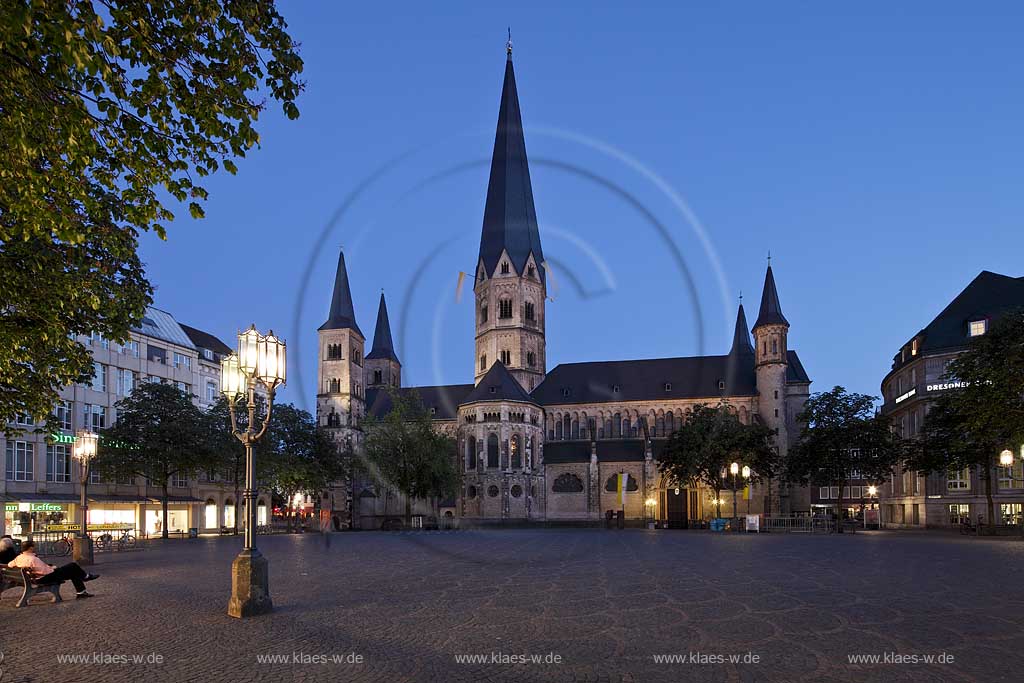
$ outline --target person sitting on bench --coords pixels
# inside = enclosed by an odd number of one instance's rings
[[[5,535],[0,540],[0,564],[6,564],[10,562],[18,555],[18,551],[15,549],[13,539],[9,536]]]
[[[97,579],[99,575],[85,572],[78,564],[73,562],[55,568],[38,558],[34,541],[28,540],[22,543],[22,552],[8,564],[9,568],[21,568],[29,570],[33,575],[33,580],[40,585],[46,585],[71,580],[76,590],[76,598],[82,598],[94,597],[86,591],[85,582]]]

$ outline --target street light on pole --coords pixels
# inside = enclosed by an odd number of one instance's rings
[[[750,501],[751,495],[750,484],[750,480],[752,472],[749,466],[744,465],[741,471],[744,482],[746,492],[747,506],[746,504],[747,510],[746,510],[748,517],[750,512]]]
[[[93,546],[87,530],[88,505],[87,500],[87,487],[90,474],[90,464],[97,454],[98,434],[87,430],[79,430],[76,434],[73,450],[73,456],[78,460],[80,465],[81,487],[80,492],[81,528],[80,534],[73,539],[73,559],[80,564],[92,564],[94,561]]]
[[[286,384],[286,343],[270,332],[266,335],[259,334],[254,325],[239,334],[237,354],[230,354],[221,361],[221,391],[228,403],[232,433],[244,446],[246,451],[244,539],[243,548],[232,563],[232,591],[227,614],[236,617],[254,616],[272,611],[272,603],[269,593],[268,562],[255,546],[257,483],[255,477],[253,445],[266,434],[271,417],[273,402],[277,387]],[[267,391],[267,410],[259,429],[256,428],[256,388],[261,384]],[[236,417],[236,405],[243,395],[247,398],[248,419],[244,431],[238,428]]]
[[[732,476],[733,508],[733,521],[734,529],[738,532],[737,495],[737,475],[739,472],[739,466],[737,462],[732,462],[729,467],[729,471]]]

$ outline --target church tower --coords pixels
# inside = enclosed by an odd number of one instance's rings
[[[319,344],[317,410],[318,424],[331,429],[334,438],[342,444],[351,437],[353,446],[359,435],[358,426],[365,411],[364,392],[363,353],[365,339],[356,322],[343,251],[339,257],[328,320],[318,328]]]
[[[788,437],[786,407],[786,389],[788,366],[788,351],[787,340],[789,324],[782,313],[772,269],[770,263],[766,273],[758,317],[754,325],[756,379],[758,394],[758,411],[764,423],[776,432],[775,440],[781,456],[785,456],[788,449]]]
[[[385,298],[382,291],[381,295],[371,351],[365,357],[366,362],[365,385],[371,387],[401,386],[401,364],[394,350]]]
[[[545,314],[546,276],[530,178],[520,109],[513,67],[511,41],[509,43],[485,207],[479,256],[475,277],[475,345],[474,378],[477,385],[495,362],[500,361],[527,392],[531,392],[546,375]]]

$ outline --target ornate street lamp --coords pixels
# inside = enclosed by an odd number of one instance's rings
[[[97,454],[98,434],[85,430],[79,430],[76,434],[73,450],[73,457],[79,461],[81,481],[80,494],[81,526],[80,534],[73,539],[73,559],[80,564],[92,564],[94,560],[92,541],[88,534],[87,525],[88,510],[87,497],[87,489],[90,473],[90,464]]]
[[[738,526],[737,503],[737,475],[739,472],[739,466],[737,462],[732,462],[729,466],[729,472],[731,475],[732,482],[733,502],[733,527],[735,531],[739,531]]]
[[[227,614],[236,617],[249,617],[269,612],[273,609],[269,592],[268,562],[255,546],[257,484],[255,478],[253,446],[266,432],[270,422],[273,402],[277,387],[286,384],[286,344],[271,331],[265,336],[259,333],[254,326],[238,334],[238,354],[229,354],[221,363],[221,391],[228,403],[233,435],[240,440],[246,450],[244,540],[243,548],[232,563],[232,591]],[[260,427],[256,429],[256,385],[262,385],[267,391],[267,410]],[[238,429],[235,408],[242,395],[247,397],[248,419],[244,430]]]
[[[1000,466],[1005,468],[1009,468],[1013,466],[1014,458],[1013,452],[1008,449],[1004,449],[1000,454],[999,458],[999,462]]]
[[[750,502],[751,496],[750,483],[750,479],[752,472],[749,466],[744,465],[741,470],[742,476],[745,481],[745,487],[747,491],[747,514],[749,517],[750,509]]]

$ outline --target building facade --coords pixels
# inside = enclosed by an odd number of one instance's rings
[[[442,502],[441,511],[479,521],[595,521],[620,508],[629,519],[656,518],[679,526],[710,516],[709,491],[681,489],[658,474],[657,459],[669,436],[696,405],[725,403],[745,422],[759,420],[775,431],[775,441],[783,458],[798,431],[796,418],[809,394],[810,380],[788,339],[790,325],[782,312],[773,269],[768,267],[752,339],[742,304],[738,307],[732,346],[725,354],[709,356],[560,364],[548,371],[546,353],[546,266],[536,214],[511,51],[509,46],[486,197],[479,256],[473,276],[475,314],[473,384],[401,388],[400,362],[393,348],[382,294],[371,354],[361,368],[364,339],[356,323],[343,254],[339,259],[328,320],[320,329],[318,421],[345,444],[358,444],[362,437],[360,417],[388,412],[390,390],[415,391],[438,425],[455,439],[463,482],[458,500]],[[352,524],[371,528],[403,507],[398,494],[370,481],[352,484]],[[760,486],[744,491],[740,511],[809,511],[809,493],[774,482],[771,488]],[[630,474],[624,506],[617,502],[616,482],[620,473]],[[423,501],[416,501],[421,511],[429,513]]]
[[[77,523],[80,519],[80,467],[72,455],[76,430],[96,431],[103,439],[103,430],[117,421],[117,404],[143,382],[170,383],[191,394],[196,404],[206,410],[219,398],[220,359],[231,350],[213,335],[178,323],[171,314],[149,306],[139,326],[131,331],[129,341],[121,345],[94,334],[78,339],[92,351],[95,373],[91,382],[64,387],[53,413],[53,431],[43,431],[43,425],[25,417],[15,422],[25,433],[9,439],[0,432],[0,446],[6,459],[0,495],[5,503],[1,532],[21,537],[44,530],[48,524]],[[219,473],[202,473],[194,477],[175,477],[171,482],[168,521],[169,531],[216,531],[222,526],[234,527],[237,504],[234,484]],[[159,486],[149,486],[143,477],[106,482],[94,470],[87,488],[90,524],[122,524],[151,535],[159,533],[162,523]],[[263,494],[258,516],[269,520],[270,495]]]
[[[928,324],[904,344],[894,356],[891,371],[882,379],[883,414],[891,419],[896,433],[904,438],[914,438],[919,434],[930,406],[937,397],[958,389],[959,384],[946,378],[947,365],[968,347],[970,340],[987,332],[991,323],[1005,313],[1024,308],[1024,279],[983,271]],[[898,467],[882,488],[881,501],[882,522],[890,528],[951,527],[967,520],[976,521],[987,516],[984,473],[975,468],[925,475]],[[1024,503],[1024,452],[1024,448],[1011,469],[997,468],[993,476],[997,519],[994,523],[1021,523]]]

